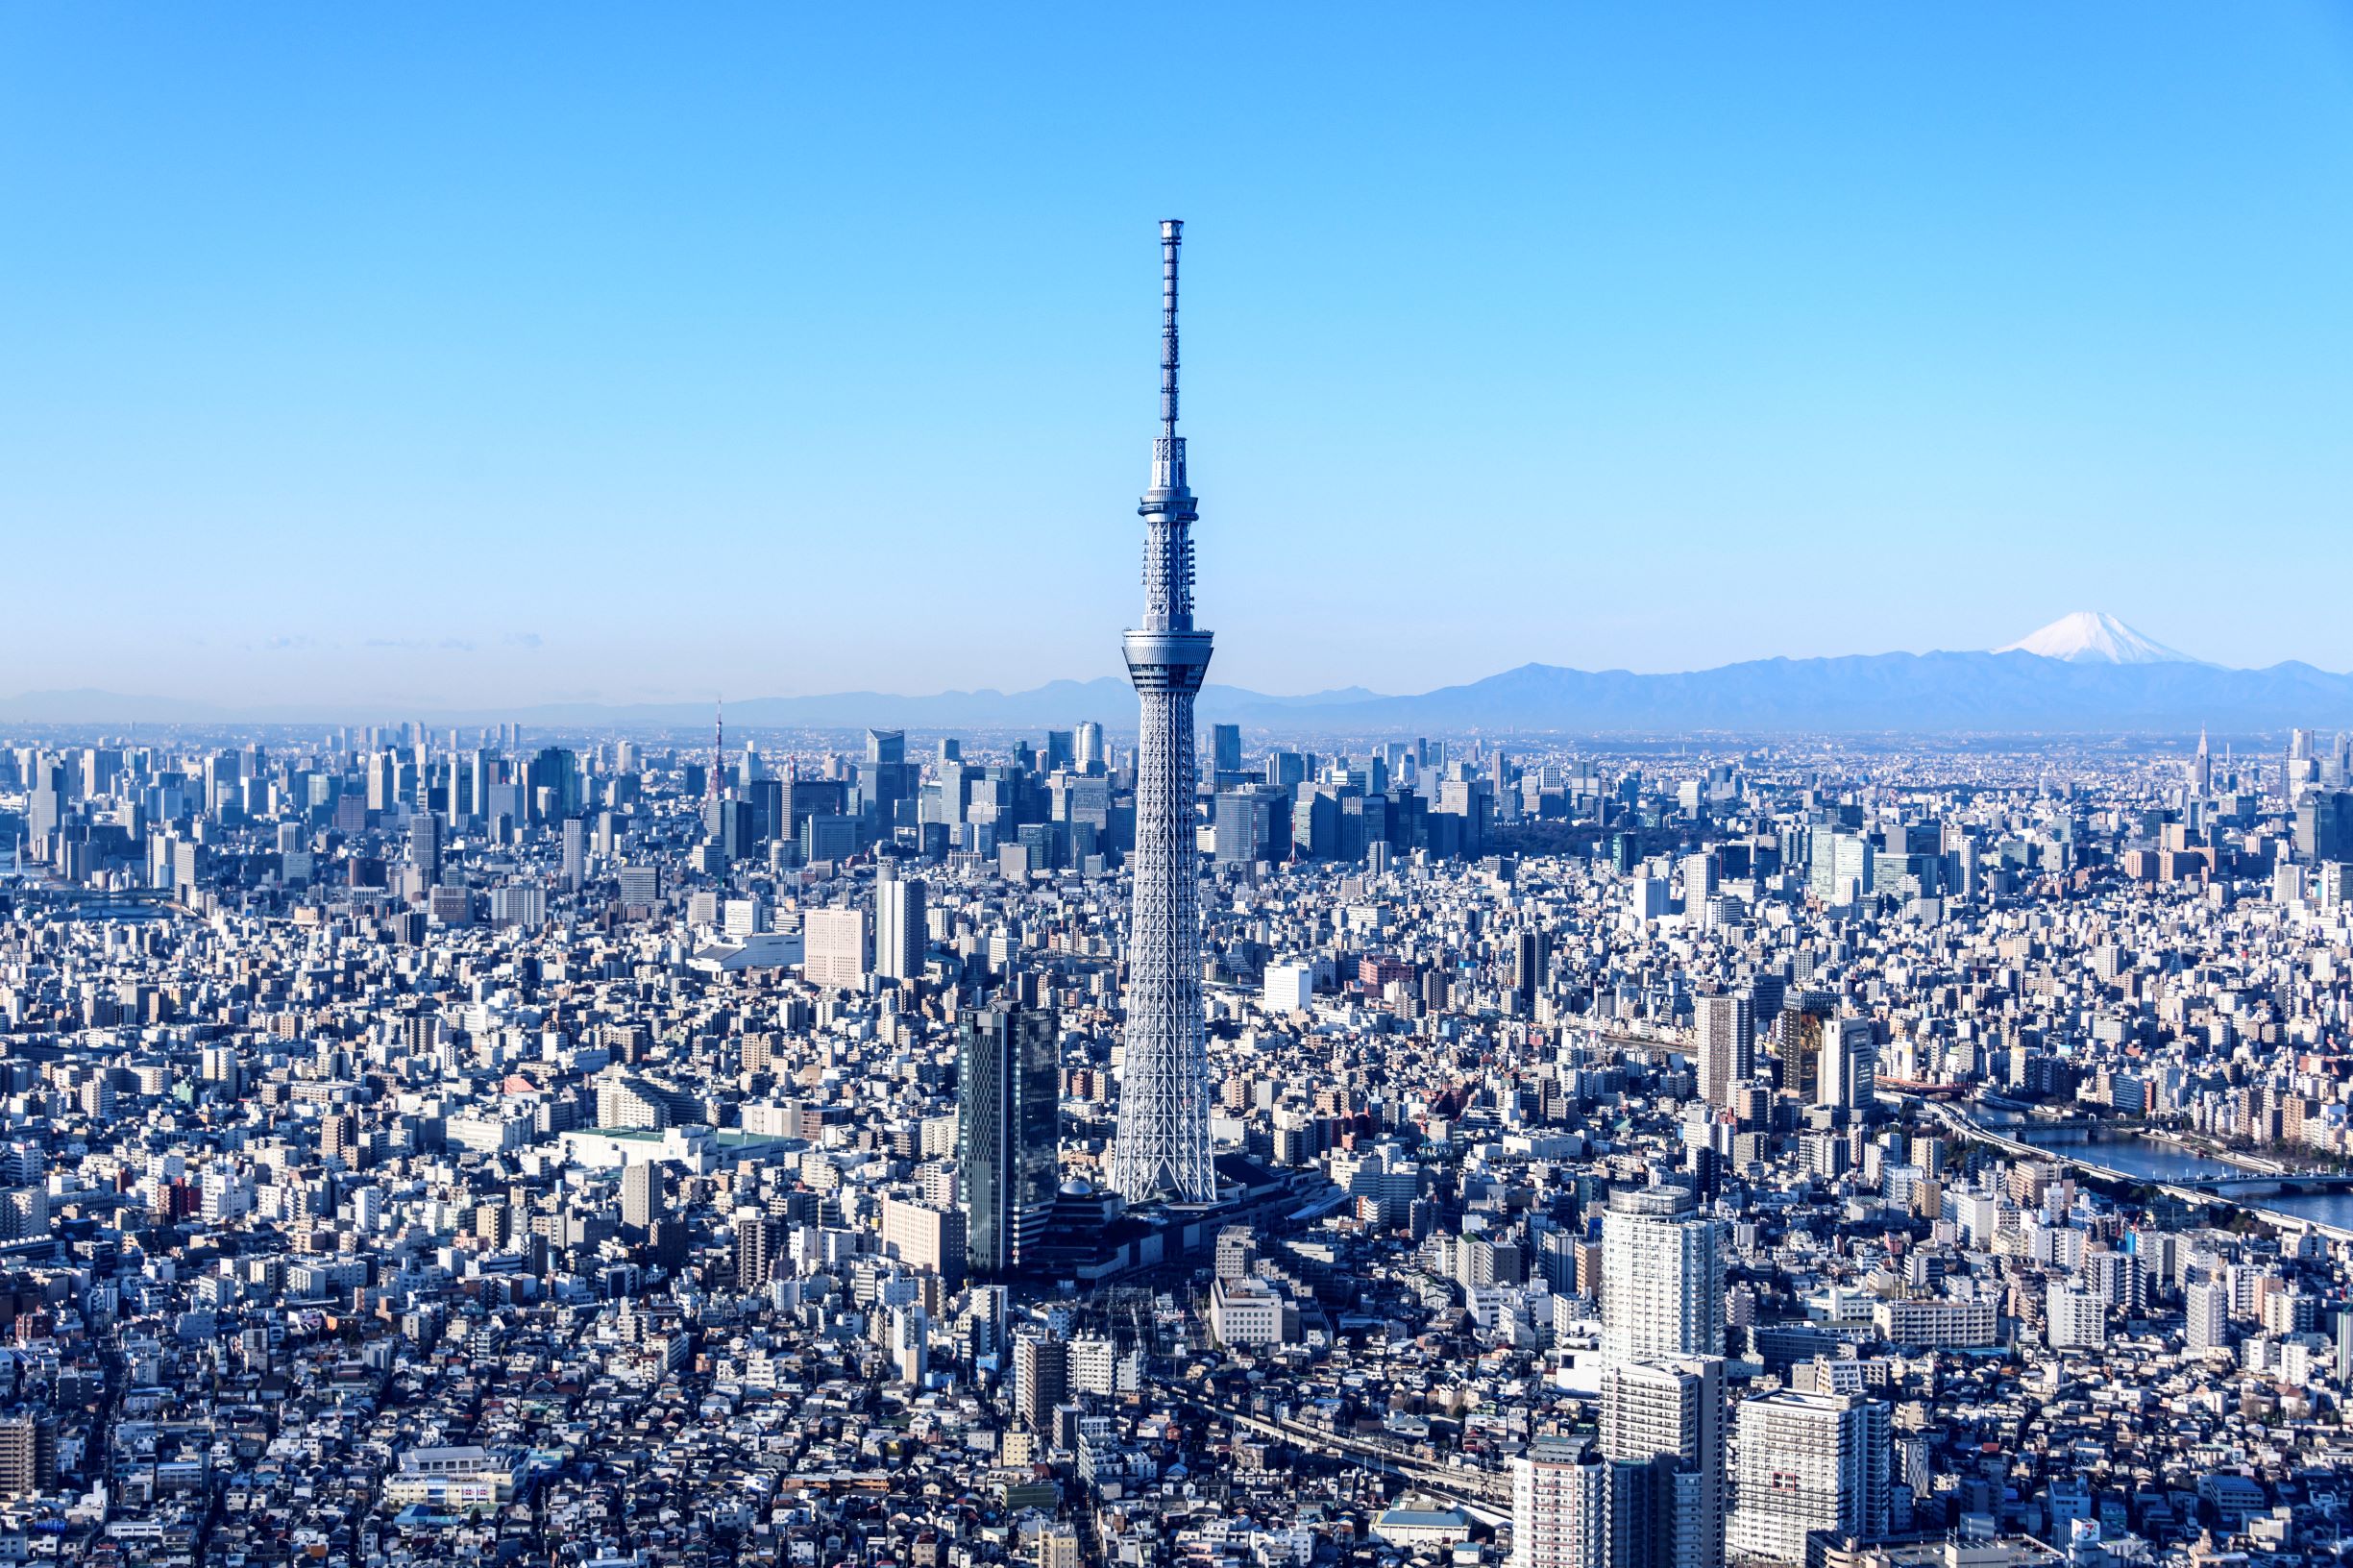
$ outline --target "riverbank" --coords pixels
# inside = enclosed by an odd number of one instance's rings
[[[2266,1175],[2285,1175],[2293,1173],[2292,1168],[2285,1164],[2217,1145],[2210,1140],[2169,1130],[2138,1130],[2131,1136],[2141,1140],[2164,1145],[2194,1157],[2216,1161],[2255,1174]]]
[[[2183,1192],[2197,1192],[2201,1206],[2243,1214],[2280,1231],[2314,1230],[2335,1241],[2353,1241],[2353,1192],[2285,1194],[2250,1200],[2231,1198],[2201,1190],[2203,1184],[2258,1176],[2293,1174],[2226,1150],[2211,1150],[2181,1136],[2138,1131],[2124,1137],[2075,1143],[2043,1145],[2017,1134],[2031,1133],[2031,1126],[2005,1127],[1982,1125],[1964,1114],[1940,1109],[1939,1119],[1949,1118],[1955,1129],[1996,1147],[2051,1161],[2093,1179],[2121,1184],[2168,1187]]]

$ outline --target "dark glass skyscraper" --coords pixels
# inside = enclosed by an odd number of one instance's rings
[[[1057,1015],[1049,1008],[1026,1008],[1002,1002],[963,1012],[959,1019],[959,1173],[968,1212],[968,1258],[972,1274],[1001,1278],[1019,1270],[1034,1250],[1058,1188],[1060,1064]]]

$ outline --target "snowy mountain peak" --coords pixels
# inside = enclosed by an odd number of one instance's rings
[[[2120,664],[2198,663],[2188,655],[2153,641],[2110,615],[2101,612],[2080,611],[2062,617],[2022,639],[1994,650],[1998,652],[2022,651],[2067,662]]]

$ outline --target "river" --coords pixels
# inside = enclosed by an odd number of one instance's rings
[[[2250,1176],[2258,1173],[2167,1143],[2138,1137],[2082,1144],[2052,1144],[2051,1150],[2131,1178],[2189,1185],[2210,1180]],[[2322,1193],[2270,1195],[2247,1200],[2252,1207],[2301,1216],[2327,1225],[2353,1231],[2353,1190]],[[2003,1128],[2014,1136],[2031,1137],[2014,1127]]]

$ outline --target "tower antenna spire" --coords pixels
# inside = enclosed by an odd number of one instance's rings
[[[1163,320],[1161,406],[1161,430],[1155,453],[1154,489],[1182,490],[1186,484],[1184,442],[1178,434],[1180,349],[1178,315],[1179,296],[1179,257],[1182,240],[1182,220],[1165,220],[1161,224],[1163,246]]]
[[[708,802],[715,804],[720,797],[720,779],[723,767],[723,698],[715,697],[715,726],[713,759],[706,791]]]

